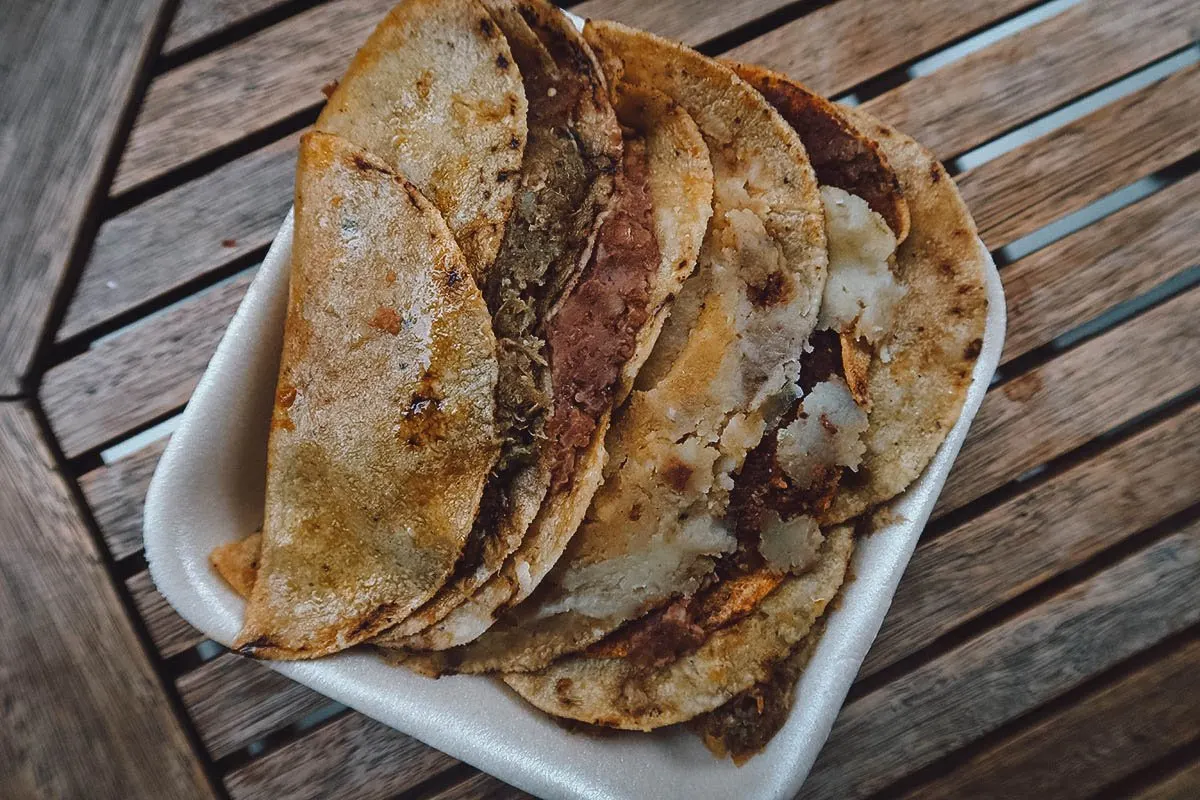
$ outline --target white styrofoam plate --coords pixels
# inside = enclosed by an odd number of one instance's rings
[[[370,652],[350,652],[311,662],[268,662],[272,668],[315,690],[540,797],[648,800],[655,798],[791,797],[797,792],[825,740],[890,603],[901,576],[999,362],[1005,331],[1005,299],[997,270],[987,256],[986,284],[989,307],[983,343],[962,414],[924,473],[895,504],[900,521],[859,542],[853,559],[854,581],[849,585],[796,689],[797,700],[786,724],[764,751],[740,768],[712,756],[692,733],[676,729],[595,737],[567,733],[547,716],[528,706],[496,679],[463,675],[431,680],[388,665]],[[208,566],[208,555],[215,546],[254,532],[262,520],[267,436],[283,330],[292,239],[290,212],[190,401],[158,465],[146,499],[144,522],[145,551],[156,586],[183,618],[215,641],[230,645],[240,628],[244,604]]]
[[[989,256],[986,279],[989,307],[983,344],[962,414],[924,473],[896,503],[900,521],[861,541],[853,558],[854,580],[849,586],[797,688],[797,702],[785,726],[762,753],[740,768],[713,757],[693,734],[671,728],[651,734],[621,733],[601,738],[570,734],[522,701],[498,680],[465,675],[431,680],[388,665],[370,652],[351,652],[311,662],[269,662],[271,667],[307,686],[542,798],[632,799],[729,797],[780,798],[793,796],[814,762],[890,603],[896,587],[998,364],[1004,338],[1005,304],[1000,278]],[[156,587],[185,619],[211,638],[228,646],[239,631],[244,604],[209,567],[207,556],[215,546],[254,531],[262,520],[267,435],[283,329],[292,238],[290,213],[200,381],[156,470],[145,504],[145,550]]]

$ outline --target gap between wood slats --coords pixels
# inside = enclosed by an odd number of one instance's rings
[[[330,0],[241,0],[235,3],[224,0],[180,0],[154,69],[160,73],[203,55],[223,48],[312,7]]]
[[[1129,780],[1108,787],[1096,796],[1096,800],[1111,797],[1128,797],[1137,800],[1193,800],[1200,796],[1200,737],[1192,741],[1159,763],[1151,766]]]
[[[505,783],[499,779],[463,764],[463,766],[449,770],[403,796],[403,800],[534,800],[533,796]]]
[[[224,783],[235,800],[286,797],[296,800],[313,800],[333,796],[387,798],[414,787],[460,762],[363,715],[349,712],[315,729],[303,738],[285,745],[229,773]]]

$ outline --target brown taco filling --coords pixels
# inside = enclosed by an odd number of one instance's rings
[[[624,365],[634,353],[637,335],[649,317],[650,283],[661,258],[653,224],[645,141],[632,137],[625,142],[624,170],[613,211],[599,232],[592,259],[583,276],[550,323],[547,336],[554,387],[551,416],[546,429],[553,450],[550,492],[555,492],[571,482],[577,457],[589,446],[603,414],[610,406]]]

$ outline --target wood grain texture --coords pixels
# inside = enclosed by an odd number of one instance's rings
[[[156,78],[148,88],[110,193],[118,194],[300,112],[315,109],[325,101],[320,87],[341,76],[355,51],[396,0],[347,0],[317,6],[234,44],[187,63]]]
[[[1117,664],[1124,659],[1200,622],[1200,605],[1193,601],[1200,589],[1200,521],[1188,526],[947,652],[845,707],[802,791],[805,800],[857,798],[876,792]]]
[[[0,707],[3,711],[3,731],[0,735],[0,796],[14,798],[213,797],[205,777],[132,628],[67,487],[56,472],[32,413],[19,403],[0,403],[0,590]]]
[[[179,678],[176,683],[185,706],[209,752],[218,759],[237,751],[253,741],[301,720],[308,714],[328,705],[332,701],[314,691],[292,681],[262,663],[231,653],[225,653]]]
[[[206,639],[205,635],[184,620],[157,590],[148,571],[143,570],[126,581],[126,586],[158,652],[168,658],[191,649]]]
[[[949,800],[953,798],[994,796],[999,786],[1011,797],[1049,796],[1059,800],[1081,800],[1099,792],[1107,785],[1154,763],[1194,736],[1200,715],[1200,640],[1192,640],[1170,654],[1085,697],[1072,706],[1040,721],[1000,744],[968,758],[945,775],[905,796],[913,800]]]
[[[82,230],[99,182],[142,61],[146,55],[162,0],[61,0],[5,4],[0,34],[0,182],[0,249],[0,395],[17,393],[26,375],[74,245]]]
[[[1103,107],[1082,118],[956,177],[957,183],[989,248],[1001,247],[1116,190],[1196,152],[1200,138],[1200,65],[1192,65],[1154,84]]]
[[[1094,90],[1188,45],[1200,25],[1200,6],[1192,0],[1150,0],[1132,5],[1125,0],[1088,0],[1026,30],[1004,38],[934,72],[907,82],[863,105],[866,110],[909,134],[946,161],[1074,98]]]
[[[933,512],[937,517],[1011,481],[1027,471],[1069,451],[1200,384],[1200,329],[1193,323],[1200,311],[1200,288],[1188,292],[988,392]]]
[[[1200,795],[1200,761],[1197,761],[1165,777],[1135,795],[1136,800],[1193,800]]]
[[[1196,173],[1154,194],[1007,266],[1001,272],[1008,308],[1008,327],[1002,363],[1029,352],[1116,305],[1134,298],[1200,262],[1200,173]]]
[[[164,193],[105,222],[100,228],[93,249],[56,338],[62,341],[206,275],[269,245],[292,204],[297,144],[299,133],[231,162],[202,177]]]
[[[142,528],[144,500],[154,469],[169,439],[164,438],[122,458],[114,463],[100,467],[85,474],[78,480],[110,553],[116,561],[142,551]]]
[[[1074,467],[931,540],[921,542],[909,563],[883,625],[859,675],[868,675],[920,650],[942,635],[1143,530],[1183,510],[1200,498],[1200,406],[1193,407]]]
[[[369,800],[390,798],[459,763],[454,759],[361,714],[349,712],[305,736],[235,770],[226,777],[226,786],[233,800],[273,800],[284,796],[292,800],[318,800],[329,797]]]
[[[245,273],[231,281],[194,296],[107,339],[100,340],[90,350],[48,371],[41,388],[41,401],[64,453],[71,457],[100,446],[185,404],[253,277]]]
[[[532,800],[532,796],[485,773],[477,772],[471,777],[426,797],[422,800]]]
[[[290,0],[181,0],[171,21],[162,51],[164,55],[172,55],[182,49],[238,24],[243,23],[266,12],[287,4]]]
[[[824,94],[839,94],[863,82],[1035,4],[1032,0],[996,0],[984,3],[966,3],[953,0],[910,0],[900,9],[893,3],[882,3],[875,0],[840,0],[753,39],[727,53],[731,58],[761,65],[782,72]]]
[[[588,0],[570,8],[573,13],[582,17],[616,21],[695,46],[747,24],[789,5],[790,0],[746,0],[742,2],[729,2],[725,0],[673,0],[669,3],[649,2],[642,0]]]

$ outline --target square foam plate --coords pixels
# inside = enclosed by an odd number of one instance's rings
[[[847,692],[884,617],[898,583],[998,364],[1004,339],[1005,303],[999,276],[989,256],[985,275],[989,305],[983,344],[961,416],[923,474],[896,503],[899,521],[858,543],[853,562],[854,575],[797,687],[797,701],[785,725],[764,751],[740,768],[712,756],[694,734],[673,727],[649,734],[622,732],[602,738],[571,734],[521,700],[497,679],[462,675],[433,680],[388,665],[370,652],[350,652],[310,662],[267,662],[284,675],[541,798],[627,799],[730,797],[783,798],[795,795],[828,735]],[[197,387],[157,467],[145,504],[144,539],[151,573],[160,592],[188,622],[213,639],[228,646],[240,628],[244,604],[209,567],[207,556],[216,545],[247,535],[262,523],[266,444],[283,330],[292,239],[292,218],[289,214]]]

